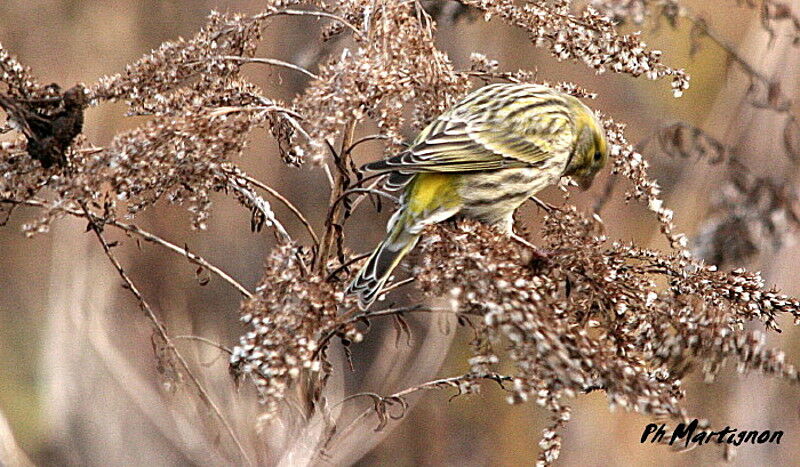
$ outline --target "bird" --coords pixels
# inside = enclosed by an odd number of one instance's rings
[[[501,83],[484,86],[472,92],[436,118],[421,131],[406,149],[391,157],[365,165],[363,169],[389,174],[383,186],[388,190],[402,190],[399,205],[387,224],[387,233],[346,289],[346,294],[357,296],[359,307],[366,311],[380,294],[395,268],[416,244],[425,226],[456,218],[471,218],[494,226],[504,233],[518,238],[513,231],[513,213],[528,199],[547,186],[557,183],[563,177],[571,177],[582,189],[588,189],[595,175],[606,164],[609,154],[608,140],[597,115],[579,99],[545,85],[520,83]]]
[[[61,93],[61,88],[54,83],[48,86],[48,89],[59,96],[33,100],[17,99],[0,94],[0,107],[8,114],[9,126],[23,133],[27,140],[27,151],[32,158],[38,160],[45,169],[55,165],[62,168],[66,163],[66,151],[83,128],[84,118],[84,110],[88,104],[88,98],[84,85],[77,85]],[[50,113],[45,113],[47,108],[60,104],[60,109]]]

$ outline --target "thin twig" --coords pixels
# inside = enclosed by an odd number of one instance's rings
[[[105,254],[116,270],[128,289],[137,300],[141,309],[152,323],[166,346],[173,354],[190,380],[196,388],[201,398],[209,407],[222,424],[234,442],[247,465],[255,465],[250,458],[230,424],[203,385],[191,369],[187,361],[175,346],[166,329],[134,283],[129,277],[113,253],[102,232],[102,227],[95,221],[95,217],[88,209],[85,204],[80,204],[91,229],[99,240]]]
[[[363,254],[355,256],[351,258],[330,272],[326,278],[326,282],[330,282],[337,274],[347,267],[360,260],[366,258],[372,254],[372,252],[368,252]]]
[[[276,59],[266,58],[246,57],[240,56],[224,55],[226,56],[209,57],[210,60],[232,60],[248,63],[253,63],[266,64],[283,67],[289,69],[299,72],[313,79],[319,79],[319,76],[300,66],[292,63]]]
[[[531,249],[535,251],[539,250],[534,244],[530,242],[526,239],[519,235],[512,232],[508,234],[510,237],[524,246]]]
[[[292,110],[283,108],[279,108],[275,110],[280,113],[286,121],[288,121],[305,139],[310,141],[312,138],[297,120],[303,120],[303,116]],[[255,99],[262,103],[266,108],[271,106],[276,107],[272,101],[263,96],[255,95]]]
[[[192,262],[207,269],[238,290],[242,295],[248,299],[253,298],[253,294],[229,275],[200,256],[186,249],[177,246],[149,232],[142,229],[135,225],[120,222],[113,220],[104,222],[106,225],[110,225],[140,236],[145,240],[159,245],[185,257]]]
[[[362,194],[356,198],[353,202],[351,206],[351,210],[355,210],[359,206],[363,200],[367,198],[367,194]],[[374,190],[378,185],[381,181],[380,180],[376,180],[366,188],[370,190]],[[398,198],[394,202],[399,203],[400,202]],[[389,193],[383,192],[388,196],[392,196],[387,194]],[[380,175],[386,175],[385,173]],[[367,179],[365,178],[362,182]]]
[[[463,70],[455,72],[471,78],[476,78],[488,81],[489,80],[497,79],[501,79],[511,83],[521,83],[520,79],[514,76],[513,76],[512,72],[492,72],[469,70]]]
[[[319,255],[317,259],[317,268],[318,272],[324,271],[332,247],[335,239],[336,228],[344,211],[339,203],[334,203],[349,186],[350,180],[348,172],[347,162],[349,155],[344,150],[350,146],[353,139],[356,125],[355,119],[350,119],[344,126],[342,140],[338,154],[330,143],[328,143],[334,159],[336,171],[335,178],[331,192],[328,212],[326,217],[325,226],[325,233],[322,240]]]
[[[187,258],[189,261],[210,271],[235,288],[246,298],[252,298],[253,294],[229,275],[200,256],[185,249],[171,243],[156,235],[142,229],[135,225],[121,222],[111,219],[103,219],[90,213],[91,218],[87,218],[87,213],[61,206],[49,206],[46,202],[39,200],[31,200],[19,201],[2,199],[2,203],[25,205],[26,206],[53,209],[76,217],[85,218],[104,225],[110,225],[138,236],[145,240],[159,245],[169,250]]]
[[[394,283],[387,287],[383,288],[380,292],[381,295],[384,295],[392,291],[413,282],[417,279],[414,277],[410,277],[403,280]]]
[[[251,105],[249,106],[223,106],[214,108],[208,115],[212,117],[226,115],[230,113],[247,112],[276,112],[284,114],[287,119],[291,116],[297,118],[301,117],[297,113],[284,107],[273,105],[265,105],[259,106]]]
[[[0,222],[0,227],[4,227],[10,220],[13,214],[13,213],[17,206],[16,204],[11,204],[6,213],[5,211],[5,218],[1,221]]]
[[[386,396],[382,396],[371,393],[359,393],[348,396],[343,400],[331,407],[333,407],[346,401],[362,396],[367,396],[377,400],[377,402],[384,402],[391,401],[398,402],[405,406],[406,404],[403,398],[413,393],[426,390],[440,389],[444,387],[451,387],[459,389],[461,395],[460,384],[467,382],[474,382],[477,380],[490,380],[495,382],[505,389],[502,383],[508,381],[512,381],[513,378],[495,373],[487,373],[485,374],[467,374],[454,377],[444,378],[430,381],[413,386]],[[339,439],[345,439],[352,430],[364,419],[376,412],[376,408],[371,408],[366,410],[356,417],[343,430],[339,431]]]
[[[327,163],[322,164],[323,172],[324,172],[329,183],[329,186],[333,189],[335,185],[335,182],[332,174],[329,167],[328,167]]]
[[[538,206],[547,212],[551,213],[559,208],[551,204],[541,200],[537,197],[532,195],[529,199],[533,201]]]
[[[679,12],[679,16],[689,21],[700,31],[726,52],[730,58],[744,69],[747,74],[757,78],[759,80],[768,85],[770,80],[767,76],[755,69],[756,68],[738,54],[733,45],[730,44],[712,29],[708,25],[702,18],[692,13],[689,9],[682,7]]]
[[[168,420],[163,415],[163,407],[157,391],[147,379],[146,375],[140,373],[124,352],[113,345],[109,338],[115,334],[108,329],[92,327],[86,330],[86,340],[107,372],[119,388],[139,410],[158,432],[176,446],[183,446],[182,451],[191,450],[191,446],[208,441],[207,433],[203,433],[203,427],[197,424],[191,413],[182,414],[177,411],[172,413]],[[215,460],[204,458],[203,461],[211,464],[218,465],[226,461],[222,452],[213,453]],[[175,431],[175,422],[188,431]]]
[[[233,173],[230,171],[225,171],[233,176],[240,177],[256,187],[261,189],[267,192],[278,200],[288,208],[298,219],[306,229],[315,245],[315,246],[319,246],[319,240],[310,223],[308,220],[297,207],[292,204],[289,200],[276,190],[262,182],[242,172]]]
[[[424,307],[420,305],[415,305],[415,306],[396,308],[392,308],[375,311],[365,311],[361,314],[353,317],[354,321],[364,318],[371,318],[398,315],[411,312],[416,313],[441,313],[459,315],[463,315],[464,313],[453,310],[449,308],[440,308]]]
[[[384,296],[390,292],[413,282],[417,279],[412,276],[400,281],[395,282],[379,291],[379,296]],[[358,309],[352,309],[352,310],[345,312],[342,316],[349,319],[354,316],[358,315]]]
[[[362,185],[366,182],[369,181],[389,175],[390,172],[378,172],[380,173],[376,173],[366,176],[363,178],[354,182],[352,186],[357,186]]]
[[[353,31],[356,36],[360,38],[363,35],[361,31],[348,21],[340,16],[328,12],[307,10],[281,9],[283,10],[270,11],[254,16],[254,19],[259,19],[274,16],[284,15],[289,16],[310,16],[323,17],[336,20]]]
[[[421,305],[414,305],[406,307],[391,308],[375,311],[361,311],[355,314],[343,314],[342,317],[346,319],[337,324],[336,328],[330,331],[321,338],[315,352],[312,357],[312,360],[317,359],[319,355],[326,347],[329,341],[340,332],[340,330],[350,325],[355,324],[363,320],[375,317],[382,317],[398,315],[405,313],[452,313],[457,315],[466,313],[455,312],[449,309],[440,308],[424,307]]]
[[[312,138],[304,128],[300,124],[295,118],[303,119],[297,115],[293,115],[286,113],[283,114],[284,119],[290,123],[299,133],[303,135],[305,139],[310,141]]]
[[[765,105],[759,105],[760,103],[752,102],[756,106],[764,106],[780,113],[786,113],[791,115],[791,101],[780,88],[776,87],[775,84],[770,77],[756,69],[753,65],[740,55],[732,44],[727,41],[713,30],[702,17],[694,13],[688,8],[681,6],[678,11],[678,16],[687,20],[692,23],[693,27],[707,37],[725,52],[730,59],[741,67],[745,74],[751,78],[760,81],[767,89],[768,94],[775,93],[776,98],[771,103],[769,96]]]
[[[437,389],[445,385],[457,387],[458,383],[482,379],[494,381],[502,387],[502,382],[508,381],[512,381],[513,377],[492,373],[485,374],[468,374],[455,377],[444,378],[423,383],[392,394],[390,397],[403,397],[418,391],[430,389]]]
[[[261,214],[263,220],[269,225],[273,226],[275,230],[279,235],[280,239],[288,243],[294,243],[288,232],[282,224],[276,217],[269,203],[248,187],[248,181],[238,178],[228,178],[228,185],[246,199],[247,203],[251,204],[251,207]]]
[[[356,146],[366,142],[377,140],[384,140],[389,139],[389,136],[380,134],[374,134],[376,135],[371,135],[363,137],[359,139],[354,142],[345,150],[348,154],[352,152]]]
[[[399,198],[380,190],[372,188],[350,188],[342,193],[332,204],[335,205],[347,198],[350,194],[359,193],[375,194],[386,198],[391,200],[396,203],[400,202]]]
[[[204,337],[191,335],[180,335],[178,336],[174,336],[172,340],[188,340],[200,342],[206,344],[210,346],[218,349],[232,356],[233,351],[229,348]]]

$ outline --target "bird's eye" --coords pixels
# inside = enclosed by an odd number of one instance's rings
[[[599,162],[602,158],[602,153],[598,151],[594,153],[594,160],[595,162]]]

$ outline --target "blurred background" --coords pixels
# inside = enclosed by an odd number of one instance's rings
[[[160,375],[151,340],[151,326],[128,295],[84,222],[62,219],[48,233],[25,239],[20,227],[37,213],[20,208],[0,231],[0,411],[20,448],[37,465],[219,465],[234,458],[215,451],[216,443],[228,443],[207,410],[180,395],[191,387]],[[684,98],[673,99],[667,80],[657,82],[611,74],[598,75],[581,64],[559,63],[529,43],[525,34],[498,23],[475,18],[439,25],[438,42],[460,69],[468,67],[470,53],[479,52],[499,61],[501,70],[536,69],[542,81],[572,81],[599,94],[592,106],[629,125],[626,136],[634,143],[651,137],[662,126],[679,120],[699,127],[737,150],[752,172],[796,184],[797,168],[786,156],[782,141],[786,114],[750,105],[750,81],[714,41],[693,38],[691,23],[643,25],[647,45],[664,51],[666,65],[686,68],[693,78]],[[103,75],[116,73],[166,40],[193,36],[212,9],[256,13],[263,6],[257,1],[163,0],[77,1],[59,0],[3,0],[0,4],[0,42],[45,83],[91,83]],[[486,383],[481,394],[449,399],[454,390],[427,392],[405,418],[376,434],[369,425],[359,446],[333,456],[331,462],[358,462],[364,465],[534,465],[547,413],[534,405],[510,406],[502,392]],[[111,232],[124,243],[116,253],[174,335],[198,335],[232,347],[243,329],[238,320],[239,294],[215,278],[202,287],[190,263]],[[741,447],[733,465],[795,465],[800,448],[800,388],[758,375],[739,376],[731,369],[711,385],[691,376],[686,382],[688,412],[711,419],[716,426],[785,431],[781,444]],[[560,465],[688,465],[722,463],[722,449],[708,445],[682,454],[638,441],[649,418],[610,411],[603,395],[598,392],[574,400],[573,421],[566,427]],[[416,318],[412,344],[395,338],[392,326],[376,326],[354,350],[355,380],[368,389],[401,390],[409,380],[379,376],[394,361],[410,361],[413,381],[462,374],[467,368],[469,331],[431,317]],[[190,215],[180,207],[160,205],[137,218],[137,225],[201,254],[252,290],[260,277],[264,257],[275,242],[269,233],[251,233],[248,213],[231,199],[217,196],[207,232],[190,231]],[[800,50],[791,44],[792,23],[776,21],[772,38],[763,28],[756,8],[737,7],[737,2],[683,0],[713,31],[761,74],[780,84],[780,92],[789,99],[799,98]],[[725,169],[701,159],[672,158],[652,144],[645,152],[681,230],[693,236],[702,230]],[[257,131],[239,165],[289,198],[321,229],[329,194],[319,168],[290,169],[281,163],[269,134]],[[180,343],[249,447],[270,433],[248,388],[237,390],[227,376],[226,359],[217,350],[187,340]],[[279,18],[268,27],[257,55],[317,67],[311,60],[321,25],[311,18]],[[623,204],[620,188],[602,211],[609,237],[664,248],[656,223],[643,207]],[[741,265],[763,271],[766,281],[793,295],[800,295],[799,249],[791,244],[765,249]],[[125,106],[107,104],[88,110],[85,132],[89,140],[102,147],[117,133],[142,122],[124,117]],[[288,101],[305,86],[306,78],[289,70],[250,65],[245,74],[264,89],[266,95]],[[365,203],[348,225],[349,248],[364,252],[380,239],[388,213],[375,214]],[[769,341],[787,351],[787,361],[800,361],[797,329],[782,321],[784,332]],[[571,200],[588,211],[604,185],[605,173],[590,193],[576,193]],[[278,216],[298,238],[304,231],[282,206],[274,204]],[[359,163],[381,157],[378,144],[367,144],[355,155]],[[527,205],[519,218],[534,233],[541,213]],[[561,194],[552,188],[543,199],[560,204]],[[0,419],[0,445],[11,443]],[[259,434],[247,435],[247,428],[259,426]],[[794,13],[800,14],[800,2],[793,0]]]

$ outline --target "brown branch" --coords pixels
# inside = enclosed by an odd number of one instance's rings
[[[384,140],[390,139],[388,135],[376,134],[375,135],[371,135],[363,137],[359,139],[354,142],[345,150],[348,154],[352,152],[358,145],[371,141],[375,141]]]
[[[415,281],[415,277],[410,277],[403,280],[396,282],[381,290],[379,294],[384,295],[392,291]]]
[[[766,104],[754,103],[756,105],[772,109],[781,113],[790,113],[791,101],[781,90],[771,78],[758,70],[753,65],[740,55],[734,46],[712,29],[704,19],[686,7],[682,6],[673,15],[666,16],[669,21],[673,21],[676,16],[687,20],[693,25],[692,40],[693,38],[692,54],[696,47],[694,40],[701,35],[707,37],[725,52],[729,59],[736,63],[751,80],[757,80],[765,86],[768,95]],[[669,3],[662,0],[658,3],[664,7]]]
[[[356,323],[376,317],[383,317],[401,315],[405,313],[448,313],[456,315],[466,315],[463,313],[444,308],[423,307],[422,305],[414,305],[406,307],[392,308],[375,311],[362,311],[356,309],[357,313],[353,314],[346,311],[341,318],[347,318],[342,321],[333,329],[320,338],[318,346],[311,360],[318,358],[320,354],[326,347],[330,340],[347,327]]]
[[[468,374],[455,377],[444,378],[423,383],[392,394],[390,397],[403,397],[422,390],[434,389],[438,389],[444,386],[448,386],[457,387],[458,383],[465,382],[473,382],[477,380],[490,380],[496,382],[502,387],[502,382],[513,381],[512,377],[507,376],[494,373],[488,373],[484,374]]]
[[[366,176],[363,178],[354,182],[352,186],[359,186],[364,184],[365,182],[374,180],[386,176],[390,173],[386,172],[379,172]]]
[[[353,118],[344,125],[343,136],[338,154],[331,145],[330,148],[335,161],[336,173],[330,196],[329,208],[325,223],[325,234],[322,240],[319,254],[317,258],[317,271],[321,272],[325,270],[326,264],[335,239],[336,230],[335,226],[339,223],[344,211],[341,205],[335,202],[348,187],[350,180],[347,165],[347,160],[349,155],[346,151],[351,145],[354,135],[356,123]]]
[[[343,192],[333,203],[333,206],[341,202],[345,199],[352,194],[359,193],[373,194],[381,196],[391,200],[396,203],[400,203],[400,199],[384,191],[379,190],[374,188],[357,188],[351,188]]]
[[[335,182],[333,176],[327,163],[323,163],[322,168],[331,189],[332,190],[334,190]]]
[[[251,105],[247,106],[228,106],[218,107],[209,112],[209,116],[213,117],[225,115],[230,113],[245,112],[275,112],[282,113],[288,119],[289,115],[296,118],[301,118],[299,114],[287,108],[275,105],[266,105],[258,106]]]
[[[354,200],[350,208],[351,210],[355,210],[359,206],[363,200],[367,198],[367,194],[362,194]],[[377,180],[371,184],[367,187],[370,191],[376,188],[380,182],[380,180]],[[374,177],[367,177],[363,179],[360,181],[362,182]],[[399,199],[395,202],[399,203]],[[377,174],[380,175],[387,175],[385,174]]]
[[[139,236],[145,240],[159,245],[185,257],[192,262],[207,269],[235,288],[245,297],[249,299],[253,298],[253,294],[229,275],[200,256],[186,249],[177,246],[157,236],[134,225],[111,220],[106,222],[107,226],[108,224]]]
[[[256,193],[250,189],[246,180],[234,177],[235,178],[227,178],[228,186],[242,196],[245,206],[252,208],[254,213],[259,213],[262,221],[269,223],[275,230],[278,234],[279,239],[288,243],[294,243],[288,232],[272,211],[270,204]],[[257,230],[261,229],[258,227],[253,227]]]
[[[529,199],[535,203],[538,207],[549,213],[552,213],[552,211],[559,209],[555,206],[542,200],[535,196],[531,196]]]
[[[89,211],[85,204],[81,203],[81,207],[92,231],[93,231],[101,245],[105,254],[125,284],[137,301],[142,310],[154,326],[158,334],[175,357],[197,390],[201,399],[205,402],[222,424],[237,447],[245,463],[249,465],[255,465],[248,455],[232,427],[201,382],[193,372],[183,355],[178,351],[168,333],[165,326],[158,318],[155,313],[112,252],[111,247],[105,239],[101,225],[96,222],[96,216]]]
[[[332,405],[332,408],[358,397],[371,397],[375,403],[374,407],[365,410],[351,421],[345,429],[338,432],[340,438],[344,439],[360,422],[374,413],[381,419],[377,428],[378,432],[388,423],[386,410],[387,406],[398,402],[404,409],[399,416],[388,416],[396,420],[404,416],[407,404],[404,398],[418,391],[440,389],[451,387],[459,390],[459,396],[463,393],[460,386],[463,383],[474,383],[480,380],[490,380],[495,382],[504,389],[503,382],[512,381],[511,377],[494,373],[485,373],[483,374],[467,374],[454,377],[444,378],[430,381],[413,386],[386,396],[366,392],[353,394]]]
[[[226,170],[224,171],[232,176],[241,178],[254,186],[267,192],[274,197],[290,210],[298,219],[308,232],[312,240],[317,248],[319,245],[319,239],[313,229],[309,221],[297,207],[292,204],[289,200],[276,190],[264,183],[242,172],[234,172],[230,170]]]
[[[266,58],[247,57],[239,56],[225,55],[227,56],[209,57],[209,60],[226,60],[237,61],[247,63],[251,63],[266,64],[285,68],[299,72],[313,79],[319,79],[319,76],[300,66],[292,63],[276,59]]]
[[[371,251],[363,254],[355,256],[351,258],[330,272],[326,278],[326,282],[330,282],[336,275],[347,267],[360,260],[368,257],[371,255]]]
[[[320,11],[286,9],[278,10],[265,12],[253,17],[256,20],[269,17],[282,15],[291,16],[313,16],[327,18],[335,20],[352,30],[356,37],[357,38],[362,37],[362,32],[350,22],[338,15],[331,13]]]
[[[207,338],[201,336],[187,335],[180,335],[175,337],[174,335],[173,340],[183,340],[200,342],[208,345],[226,353],[230,355],[233,353],[231,349],[221,344],[215,342]]]
[[[253,294],[229,275],[203,258],[203,257],[171,243],[156,235],[142,229],[135,225],[125,223],[111,219],[104,219],[91,213],[59,206],[50,206],[46,202],[39,200],[31,200],[21,201],[2,199],[0,202],[15,205],[22,205],[56,210],[76,217],[85,218],[92,222],[104,225],[110,225],[140,237],[146,241],[157,244],[171,251],[187,258],[190,262],[207,269],[238,290],[245,298],[252,298]]]

